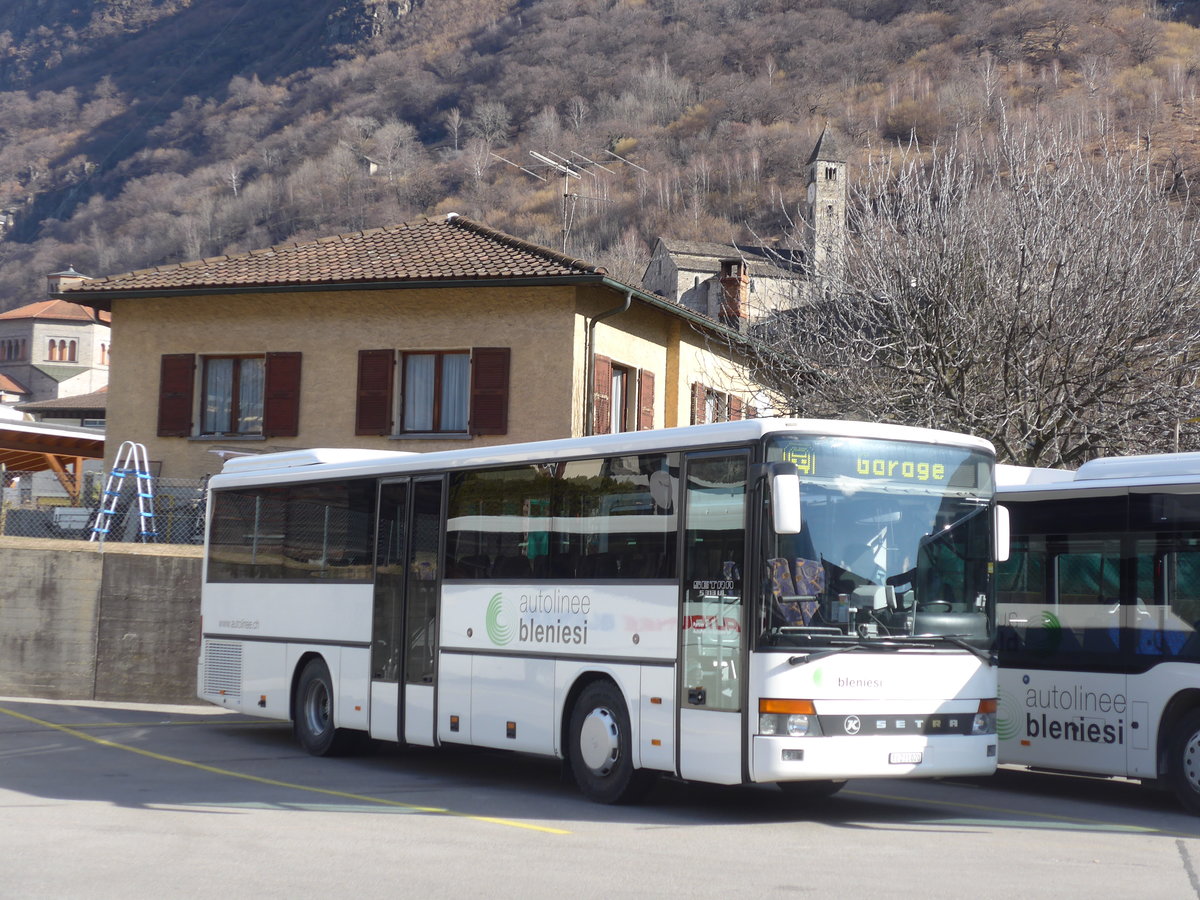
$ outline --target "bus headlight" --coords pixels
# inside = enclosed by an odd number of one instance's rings
[[[817,716],[812,702],[804,700],[791,700],[759,699],[759,735],[778,735],[794,737],[814,736],[821,733]]]
[[[997,699],[982,699],[979,704],[978,711],[974,717],[971,731],[972,735],[996,734]]]
[[[821,735],[817,717],[804,714],[792,714],[788,715],[774,714],[760,714],[758,732],[762,735],[778,735],[794,737],[800,737]]]

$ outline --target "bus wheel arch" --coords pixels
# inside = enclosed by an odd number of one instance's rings
[[[563,742],[567,767],[584,796],[596,802],[614,804],[635,802],[645,796],[654,783],[654,773],[634,766],[630,713],[622,691],[611,678],[597,673],[580,679],[573,687],[564,704],[563,725],[564,729]]]
[[[294,736],[308,753],[315,756],[339,755],[348,749],[349,738],[345,730],[335,727],[335,687],[328,664],[320,654],[310,653],[301,658],[294,673],[291,697],[291,712]]]
[[[1200,708],[1200,689],[1187,689],[1178,692],[1163,706],[1155,738],[1156,758],[1156,771],[1160,785],[1165,787],[1170,765],[1169,752],[1172,737],[1179,727],[1180,722],[1190,713]]]
[[[1200,691],[1188,691],[1174,698],[1164,712],[1159,732],[1160,783],[1168,787],[1183,807],[1193,814],[1200,815]]]

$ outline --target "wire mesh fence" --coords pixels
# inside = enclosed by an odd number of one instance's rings
[[[108,541],[194,544],[203,543],[206,479],[182,479],[152,478],[143,492],[140,478],[126,477],[120,485],[110,485],[108,475],[98,472],[85,472],[79,492],[49,471],[33,472],[5,471],[0,488],[0,535],[6,536]]]

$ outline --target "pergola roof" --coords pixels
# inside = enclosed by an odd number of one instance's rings
[[[82,479],[82,464],[85,459],[102,459],[104,454],[104,434],[94,430],[41,423],[12,421],[0,419],[0,463],[7,472],[53,471],[68,492],[74,497],[78,497]]]

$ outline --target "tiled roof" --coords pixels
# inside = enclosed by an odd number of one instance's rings
[[[47,319],[64,321],[95,322],[99,320],[103,324],[108,324],[112,316],[106,311],[100,311],[99,316],[91,309],[62,299],[51,299],[38,302],[0,313],[0,320],[39,319]]]
[[[743,259],[751,264],[751,272],[760,276],[783,277],[794,277],[794,272],[787,270],[789,265],[796,269],[801,268],[801,254],[797,251],[746,245],[676,240],[668,238],[659,238],[678,267],[691,271],[697,271],[715,274],[720,272],[722,261]]]
[[[85,394],[28,403],[18,404],[14,407],[23,412],[27,411],[36,412],[74,410],[105,411],[107,403],[107,386],[97,391]]]
[[[164,266],[93,279],[63,292],[72,295],[93,295],[129,291],[220,289],[251,287],[474,280],[548,278],[605,273],[602,269],[478,224],[463,217],[454,215],[439,219],[431,219],[302,242],[290,243],[246,253]]]
[[[0,390],[8,393],[25,394],[30,393],[29,389],[20,382],[8,375],[0,374]]]

